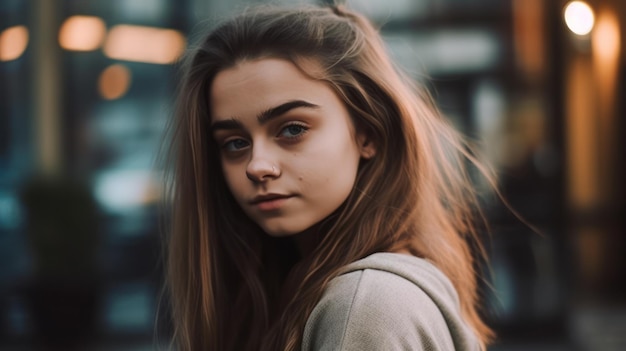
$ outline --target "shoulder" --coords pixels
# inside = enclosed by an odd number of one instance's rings
[[[457,343],[453,338],[455,333],[451,332],[449,322],[450,318],[455,323],[461,323],[458,313],[458,303],[456,294],[445,276],[429,263],[416,257],[397,254],[375,254],[345,267],[340,274],[330,282],[323,296],[309,317],[304,332],[303,350],[454,350]]]

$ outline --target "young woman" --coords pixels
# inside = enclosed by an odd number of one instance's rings
[[[476,199],[463,164],[473,160],[456,134],[438,114],[426,94],[422,94],[392,65],[377,32],[365,18],[340,6],[287,8],[265,7],[252,9],[218,26],[189,54],[180,90],[171,141],[171,198],[172,218],[168,263],[168,284],[171,296],[177,347],[186,350],[483,350],[492,333],[479,317],[474,253],[481,252],[472,220]]]

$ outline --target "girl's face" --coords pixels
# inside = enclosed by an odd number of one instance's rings
[[[362,134],[356,132],[350,117],[343,103],[327,84],[307,77],[290,61],[274,58],[244,61],[233,67],[219,72],[212,83],[210,92],[211,112],[211,132],[220,150],[222,167],[227,184],[234,197],[245,213],[271,236],[287,236],[302,232],[324,219],[334,211],[346,200],[354,185],[360,158],[372,157],[375,150]]]

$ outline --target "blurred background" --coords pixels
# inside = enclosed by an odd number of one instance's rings
[[[171,108],[179,68],[177,60],[200,30],[247,4],[264,2],[235,0],[0,0],[0,350],[152,350],[167,344],[170,333],[166,306],[159,304],[162,274],[158,200],[159,176],[154,161]],[[369,16],[380,28],[391,54],[405,71],[429,88],[442,111],[470,138],[477,141],[499,176],[503,194],[518,213],[537,229],[536,233],[493,198],[485,204],[492,231],[487,243],[491,262],[484,296],[488,320],[500,336],[491,350],[626,350],[626,226],[624,173],[626,93],[626,1],[620,0],[557,1],[553,0],[351,0],[347,4]]]

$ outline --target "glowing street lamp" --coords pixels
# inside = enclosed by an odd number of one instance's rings
[[[575,34],[580,36],[584,36],[590,33],[594,25],[595,18],[592,8],[586,3],[582,1],[571,1],[565,6],[564,15],[565,22],[568,28]]]

